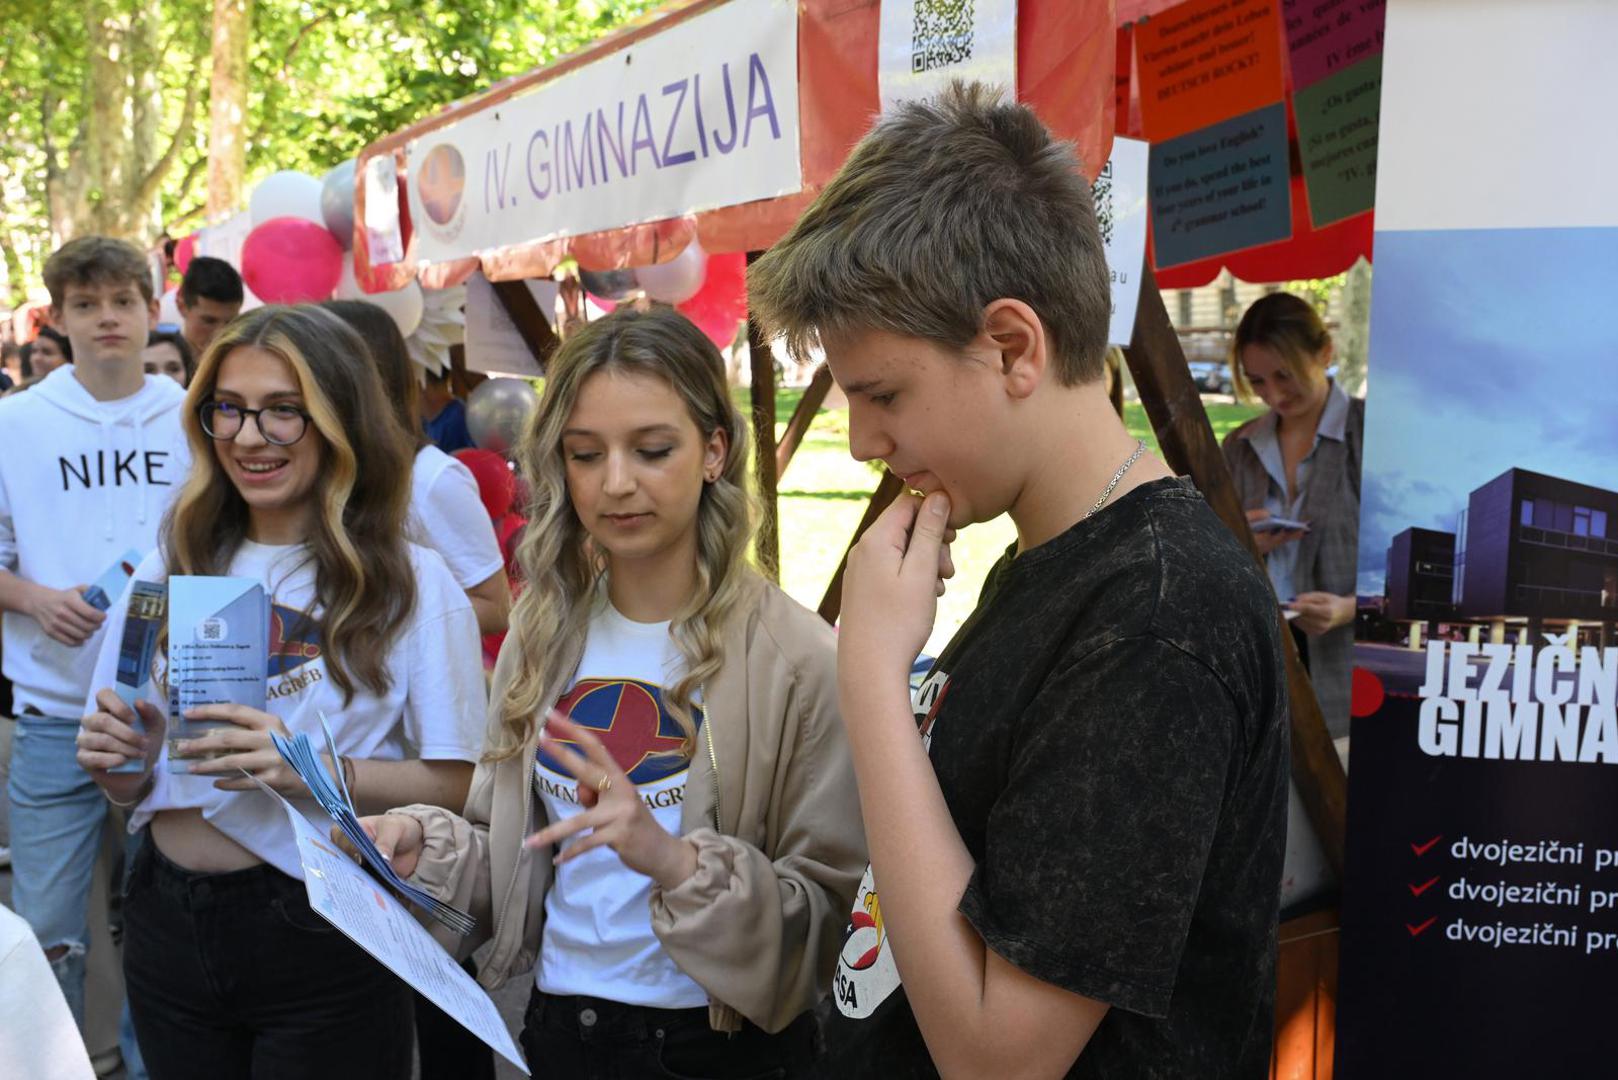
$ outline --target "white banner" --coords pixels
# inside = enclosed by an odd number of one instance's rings
[[[242,264],[242,250],[249,235],[254,228],[249,211],[244,209],[217,225],[208,227],[200,231],[195,251],[196,255],[222,259],[240,272]],[[253,310],[263,304],[243,282],[244,300],[242,311]]]
[[[218,224],[200,230],[194,254],[223,260],[240,269],[242,248],[253,227],[249,211],[243,210]]]
[[[1015,97],[1017,0],[882,0],[880,13],[879,84],[883,112],[899,102],[937,95],[951,79],[983,82],[1004,88],[1008,97]]]
[[[444,261],[503,246],[582,234],[792,193],[801,189],[797,61],[797,6],[794,0],[733,0],[533,90],[416,140],[408,147],[410,210],[422,262]]]
[[[1140,292],[1140,279],[1144,263],[1147,217],[1147,188],[1149,145],[1146,141],[1117,137],[1113,143],[1112,153],[1093,187],[1095,209],[1103,240],[1111,279],[1112,309],[1109,332],[1109,344],[1126,346],[1130,343]]]

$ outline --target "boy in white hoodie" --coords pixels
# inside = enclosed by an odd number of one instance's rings
[[[150,273],[141,251],[122,241],[83,236],[55,251],[44,268],[54,321],[69,337],[76,361],[53,372],[27,393],[0,400],[0,593],[4,673],[13,682],[16,729],[8,790],[14,869],[13,903],[42,944],[76,1020],[83,1024],[84,955],[88,934],[88,898],[98,840],[108,807],[95,784],[76,764],[75,745],[108,603],[122,603],[121,595],[86,596],[86,590],[131,550],[143,556],[155,546],[159,521],[189,470],[189,456],[178,415],[185,394],[171,379],[144,374],[141,353],[157,314]]]

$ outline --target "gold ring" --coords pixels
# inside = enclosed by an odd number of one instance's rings
[[[599,795],[605,795],[610,789],[613,782],[610,775],[604,773],[596,786]]]

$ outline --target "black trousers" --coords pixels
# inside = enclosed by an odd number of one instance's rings
[[[464,1026],[443,1012],[427,998],[413,992],[413,998],[420,1080],[495,1080],[496,1070],[493,1050]],[[476,979],[477,965],[469,959],[462,964],[463,970]]]
[[[675,1010],[648,1008],[585,997],[557,997],[534,990],[530,1000],[520,1041],[533,1075],[583,1080],[641,1080],[648,1077],[681,1080],[780,1080],[805,1076],[819,1053],[819,1029],[812,1012],[799,1017],[781,1033],[770,1035],[748,1022],[740,1033],[727,1034],[710,1029],[707,1007]]]
[[[300,1078],[342,1080],[409,1080],[412,1055],[412,1013],[409,987],[309,908],[304,884],[267,865],[221,874],[197,873],[177,866],[158,852],[147,833],[126,878],[124,902],[124,967],[129,1002],[137,1036],[152,1080]]]

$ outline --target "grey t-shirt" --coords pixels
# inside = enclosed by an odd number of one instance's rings
[[[1039,979],[1113,1006],[1068,1076],[1212,1079],[1266,1077],[1272,1037],[1278,893],[1284,847],[1288,746],[1285,687],[1275,600],[1262,571],[1185,480],[1146,483],[1060,536],[1018,557],[1009,551],[989,574],[978,607],[938,660],[916,700],[945,802],[977,867],[959,906],[991,950]],[[839,964],[824,1076],[936,1077],[882,935],[878,882],[866,880]]]

